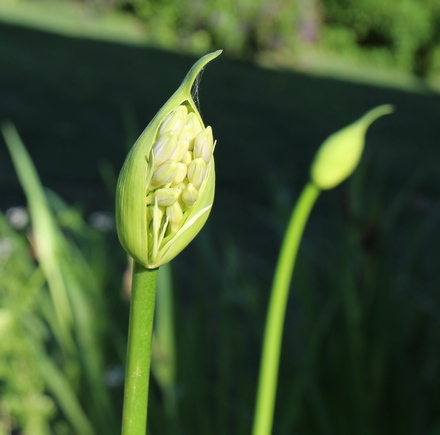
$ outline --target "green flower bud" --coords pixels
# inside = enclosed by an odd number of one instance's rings
[[[371,110],[357,121],[332,135],[324,141],[317,153],[311,168],[311,178],[317,187],[323,190],[330,189],[337,186],[350,176],[356,168],[360,160],[363,151],[366,131],[373,121],[382,116],[393,112],[393,107],[389,105],[382,105]]]
[[[170,261],[187,246],[205,224],[213,204],[215,183],[215,174],[214,161],[209,144],[201,147],[204,151],[199,158],[193,159],[192,153],[187,150],[194,148],[194,140],[199,133],[207,130],[191,95],[193,85],[197,77],[206,64],[218,56],[222,51],[218,51],[205,56],[195,63],[178,89],[152,120],[136,142],[127,157],[119,176],[116,195],[116,220],[119,239],[125,250],[139,263],[148,269],[154,269]]]

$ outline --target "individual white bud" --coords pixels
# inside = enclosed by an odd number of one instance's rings
[[[167,207],[166,212],[171,229],[172,234],[173,233],[177,232],[183,219],[183,212],[181,207],[179,203],[176,201],[171,206]]]
[[[188,141],[188,143],[193,140],[195,136],[194,131],[191,125],[186,124],[183,128],[181,132],[179,137],[179,141]]]
[[[189,146],[189,142],[187,141],[180,141],[179,139],[178,145],[175,150],[175,151],[171,157],[171,160],[178,162],[182,160],[188,151]]]
[[[189,165],[193,159],[193,155],[191,151],[188,151],[185,155],[182,160],[182,163],[186,165],[186,166],[190,166]]]
[[[197,190],[192,183],[189,183],[185,188],[182,193],[181,198],[183,201],[188,207],[192,207],[197,200],[199,195]]]
[[[199,189],[205,177],[206,171],[206,165],[205,161],[201,158],[195,158],[191,163],[188,168],[188,178],[189,182],[193,184],[196,189]]]
[[[155,167],[158,167],[171,158],[175,151],[178,144],[178,134],[171,131],[168,131],[161,136],[160,136],[153,146],[154,162]]]
[[[161,135],[168,131],[172,131],[175,132],[180,133],[187,122],[187,109],[184,105],[180,105],[167,116],[163,122],[159,130],[159,135]]]
[[[187,175],[187,167],[185,164],[181,163],[176,163],[176,173],[175,177],[173,181],[173,186],[176,186],[183,182]]]
[[[193,152],[194,154],[194,158],[202,158],[207,164],[212,156],[213,150],[213,136],[211,127],[207,127],[207,128],[200,132],[196,137],[194,141],[194,148]]]
[[[175,188],[164,188],[162,189],[158,189],[158,190],[154,192],[154,197],[157,202],[158,206],[168,207],[174,204],[178,199],[181,192],[179,189]]]
[[[149,187],[153,189],[163,185],[168,185],[166,184],[172,183],[176,176],[177,170],[177,166],[176,162],[172,161],[168,161],[158,168],[155,172],[150,183]]]
[[[186,125],[191,129],[192,133],[192,138],[196,137],[200,132],[203,128],[203,126],[194,112],[192,112],[188,114]],[[194,145],[193,141],[190,141],[190,145],[189,149],[192,150]]]

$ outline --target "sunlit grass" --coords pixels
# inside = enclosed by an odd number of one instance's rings
[[[51,31],[70,36],[83,37],[131,43],[146,43],[145,32],[138,20],[128,14],[109,12],[105,10],[78,2],[68,2],[48,0],[38,2],[16,1],[6,1],[0,2],[0,21],[25,25],[43,30]]]

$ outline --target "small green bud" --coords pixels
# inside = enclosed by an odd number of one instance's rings
[[[311,178],[315,185],[323,190],[334,188],[350,176],[356,168],[360,160],[363,151],[366,131],[373,121],[382,116],[393,112],[393,107],[390,105],[382,105],[371,110],[357,121],[335,133],[325,140],[318,151],[311,167]]]
[[[212,154],[212,132],[210,127],[206,128],[191,95],[193,85],[197,77],[206,64],[218,56],[221,50],[202,57],[191,69],[178,89],[152,120],[136,142],[126,159],[118,179],[116,198],[116,220],[119,239],[123,247],[135,260],[146,268],[153,269],[167,263],[189,244],[206,222],[213,204],[215,183],[215,169]],[[195,137],[203,130],[208,137],[198,148],[200,157],[194,158],[190,150],[194,148]]]

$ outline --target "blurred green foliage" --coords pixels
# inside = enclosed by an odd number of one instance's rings
[[[214,47],[222,47],[230,56],[249,57],[259,51],[273,49],[281,46],[294,44],[296,31],[296,12],[297,8],[295,2],[277,0],[268,2],[264,0],[184,0],[180,1],[170,0],[161,1],[153,0],[136,0],[131,2],[134,12],[144,21],[150,38],[154,41],[172,48],[178,48],[197,52],[210,50]]]
[[[378,0],[362,0],[354,2],[347,0],[322,0],[323,10],[323,43],[332,49],[358,57],[362,56],[375,63],[396,67],[405,71],[425,76],[439,66],[436,59],[440,38],[440,3],[436,0],[390,0],[385,2]]]
[[[294,59],[299,50],[315,49],[331,51],[358,61],[384,67],[389,67],[422,76],[440,72],[439,50],[440,34],[440,3],[436,0],[391,0],[386,2],[379,0],[294,0],[122,0],[107,3],[110,7],[131,10],[143,21],[150,40],[165,47],[200,53],[215,49],[222,48],[231,56],[248,58],[265,51],[278,51]]]
[[[120,27],[120,34],[142,33],[142,40],[162,48],[200,55],[213,50],[224,49],[227,56],[244,59],[275,60],[282,65],[305,65],[310,54],[320,59],[325,55],[331,55],[360,66],[369,67],[373,66],[426,77],[440,74],[440,2],[436,0],[361,0],[357,1],[345,0],[84,0],[80,2],[69,0],[61,3],[53,0],[10,0],[5,4],[30,5],[34,11],[38,4],[52,25],[57,21],[50,15],[54,7],[61,12],[59,16],[80,22],[80,27],[91,29],[89,21],[100,16],[105,23],[102,28],[111,28],[109,17],[130,17],[130,33],[125,25]],[[71,27],[60,19],[59,30]],[[21,9],[20,15],[27,15],[27,10]]]
[[[20,429],[24,435],[66,434],[71,433],[90,435],[97,433],[115,433],[115,419],[108,390],[105,381],[103,360],[111,340],[108,325],[109,310],[105,300],[104,290],[107,279],[103,240],[99,232],[86,224],[77,210],[69,207],[55,195],[44,191],[32,162],[12,124],[5,124],[2,131],[20,181],[27,198],[31,226],[26,233],[15,230],[0,215],[0,269],[2,279],[0,285],[0,322],[3,338],[0,350],[0,409],[4,415],[3,431]],[[11,221],[22,221],[21,230],[27,227],[24,210],[12,210]]]

